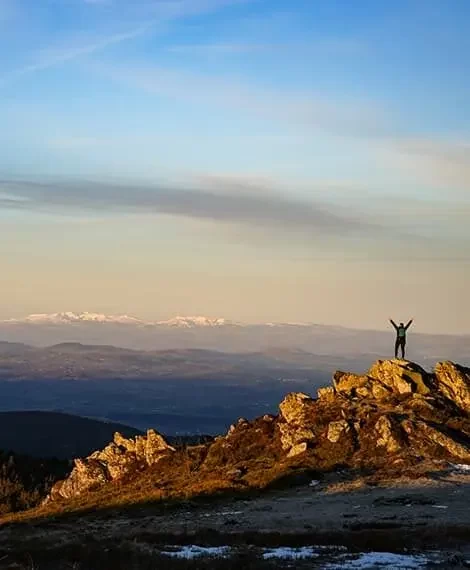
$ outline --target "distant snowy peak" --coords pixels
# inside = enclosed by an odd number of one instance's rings
[[[107,315],[99,313],[87,312],[57,312],[59,313],[48,313],[33,314],[21,319],[11,319],[5,322],[12,324],[53,325],[86,324],[90,323],[103,324],[116,324],[140,326],[147,326],[177,328],[192,328],[211,327],[234,326],[238,324],[223,318],[210,318],[202,316],[187,316],[189,317],[178,316],[169,320],[155,322],[143,320],[132,316],[124,315]]]
[[[145,323],[137,318],[126,315],[106,315],[98,313],[86,312],[77,313],[75,312],[60,312],[48,314],[44,313],[36,314],[32,314],[22,319],[12,319],[8,322],[14,323],[37,324],[54,324],[58,325],[62,324],[85,323],[101,323],[124,324],[131,324],[136,325]]]
[[[271,327],[313,327],[312,323],[300,322],[267,322],[264,326]]]
[[[177,316],[168,320],[156,321],[143,320],[136,317],[123,314],[109,315],[91,312],[72,312],[45,313],[33,314],[19,319],[10,319],[6,321],[0,321],[0,323],[15,325],[58,325],[100,324],[117,325],[132,325],[136,327],[144,327],[160,329],[204,329],[230,327],[263,327],[284,329],[288,328],[311,327],[319,327],[326,328],[322,325],[315,325],[311,323],[291,322],[278,323],[274,322],[262,323],[249,325],[223,318],[217,318],[202,316]]]
[[[165,321],[160,321],[156,324],[160,326],[183,328],[210,327],[233,326],[238,325],[232,321],[229,321],[223,318],[210,318],[202,316],[190,316],[186,317],[179,316]]]

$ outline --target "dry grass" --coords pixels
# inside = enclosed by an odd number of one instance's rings
[[[267,561],[262,559],[260,548],[297,547],[316,545],[343,546],[354,552],[372,550],[376,551],[395,552],[444,548],[456,551],[467,548],[470,538],[470,528],[461,526],[408,529],[405,534],[398,523],[385,523],[374,525],[351,523],[348,528],[335,531],[297,534],[244,532],[227,534],[208,530],[189,535],[149,534],[142,533],[130,540],[101,540],[97,537],[83,536],[67,544],[43,547],[36,542],[18,539],[9,550],[0,550],[0,570],[16,567],[20,570],[63,570],[73,568],[77,570],[124,570],[167,569],[232,570],[239,569],[266,570],[286,568],[286,561]],[[203,546],[230,546],[231,554],[228,558],[216,557],[187,560],[171,559],[161,553],[168,550],[168,545],[196,544]],[[313,568],[315,563],[309,560],[303,563],[296,560],[291,567],[296,568]]]
[[[285,568],[285,563],[281,561],[263,559],[259,550],[247,547],[234,549],[230,556],[226,557],[217,556],[203,557],[191,560],[179,559],[166,556],[160,553],[158,549],[145,544],[134,542],[126,542],[119,545],[111,543],[105,544],[88,541],[49,551],[38,551],[34,550],[0,556],[0,569],[15,567],[19,570],[147,570],[214,570],[238,570],[242,568],[248,570],[276,570],[280,568]],[[297,568],[310,567],[308,561],[300,564]]]
[[[128,474],[125,478],[88,491],[77,497],[69,500],[51,502],[46,505],[26,512],[7,515],[0,519],[1,524],[94,511],[102,509],[118,509],[143,505],[167,505],[177,501],[199,498],[217,500],[222,496],[240,494],[255,493],[286,477],[291,472],[292,466],[290,462],[281,461],[281,450],[272,424],[260,421],[246,430],[242,428],[227,440],[219,440],[209,447],[201,446],[190,447],[165,457],[155,465],[144,470]]]

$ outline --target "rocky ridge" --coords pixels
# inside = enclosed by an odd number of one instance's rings
[[[412,362],[401,360],[380,360],[373,364],[367,374],[360,375],[338,371],[334,374],[332,386],[319,389],[316,400],[304,393],[289,393],[280,404],[278,416],[266,415],[251,421],[241,419],[229,429],[227,434],[207,444],[177,449],[170,446],[155,430],[148,430],[147,435],[128,440],[116,432],[113,441],[106,448],[83,459],[77,459],[69,477],[54,486],[47,502],[61,501],[84,495],[88,491],[118,484],[124,487],[145,476],[164,496],[180,496],[233,489],[263,488],[286,476],[303,471],[326,471],[340,466],[344,468],[383,470],[398,474],[425,461],[435,461],[436,465],[448,462],[470,463],[470,370],[450,362],[438,363],[431,374]]]

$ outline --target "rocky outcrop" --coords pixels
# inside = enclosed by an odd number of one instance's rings
[[[426,394],[431,392],[429,375],[420,367],[413,363],[401,360],[378,360],[370,369],[367,375],[359,375],[337,371],[334,376],[334,387],[337,392],[349,397],[371,398],[379,400],[391,395],[413,394],[411,393]]]
[[[378,420],[374,427],[375,431],[377,434],[377,441],[376,445],[379,447],[384,447],[388,453],[396,453],[402,448],[402,439],[397,434],[397,428],[391,421],[390,417],[383,415]]]
[[[335,421],[329,423],[327,433],[327,439],[332,443],[337,443],[340,439],[342,435],[347,433],[351,428],[346,420],[342,419],[343,420]]]
[[[138,436],[134,439],[126,439],[117,431],[114,436],[114,440],[102,450],[96,451],[84,459],[75,459],[74,467],[70,475],[66,480],[58,482],[52,489],[47,501],[58,499],[68,499],[80,495],[84,492],[111,481],[120,479],[132,472],[155,464],[170,453],[174,453],[175,449],[167,444],[162,436],[152,429],[147,431],[147,436]]]
[[[287,451],[289,458],[304,453],[308,448],[309,443],[315,439],[315,434],[311,427],[314,423],[314,417],[315,401],[309,396],[302,393],[290,393],[286,397],[279,406],[280,412],[278,427],[280,434],[281,445],[283,450]]]
[[[188,496],[191,488],[196,493],[209,489],[263,487],[295,469],[329,470],[336,466],[387,470],[392,465],[399,465],[400,469],[413,468],[424,460],[470,463],[470,371],[450,362],[438,363],[432,373],[411,362],[396,359],[375,361],[367,373],[361,375],[338,371],[333,375],[333,385],[319,389],[317,400],[304,393],[289,393],[280,404],[278,416],[267,415],[252,421],[241,418],[226,433],[209,443],[175,451],[156,431],[149,430],[146,436],[128,440],[117,433],[108,446],[84,459],[77,460],[69,478],[55,485],[49,500],[70,498],[107,483],[124,480],[133,474],[151,468],[153,485],[176,495]]]
[[[69,499],[79,495],[85,491],[99,486],[110,481],[111,479],[105,466],[99,462],[94,460],[88,460],[76,459],[74,468],[68,478],[55,484],[52,489],[50,494],[45,501],[47,504],[50,500],[63,499]]]
[[[418,365],[411,362],[400,360],[379,360],[369,369],[369,376],[375,381],[379,382],[390,390],[396,394],[409,394],[413,393],[422,394],[428,394],[430,391],[430,379],[428,374]]]
[[[435,371],[436,389],[448,399],[456,404],[462,410],[468,413],[470,412],[470,369],[459,366],[451,362],[447,361],[436,364]]]

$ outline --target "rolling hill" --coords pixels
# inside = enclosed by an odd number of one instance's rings
[[[69,459],[86,456],[107,443],[117,430],[129,437],[134,437],[142,432],[134,428],[117,423],[106,422],[63,413],[39,411],[14,411],[12,412],[0,412],[0,449],[34,457],[56,457],[60,459]]]

